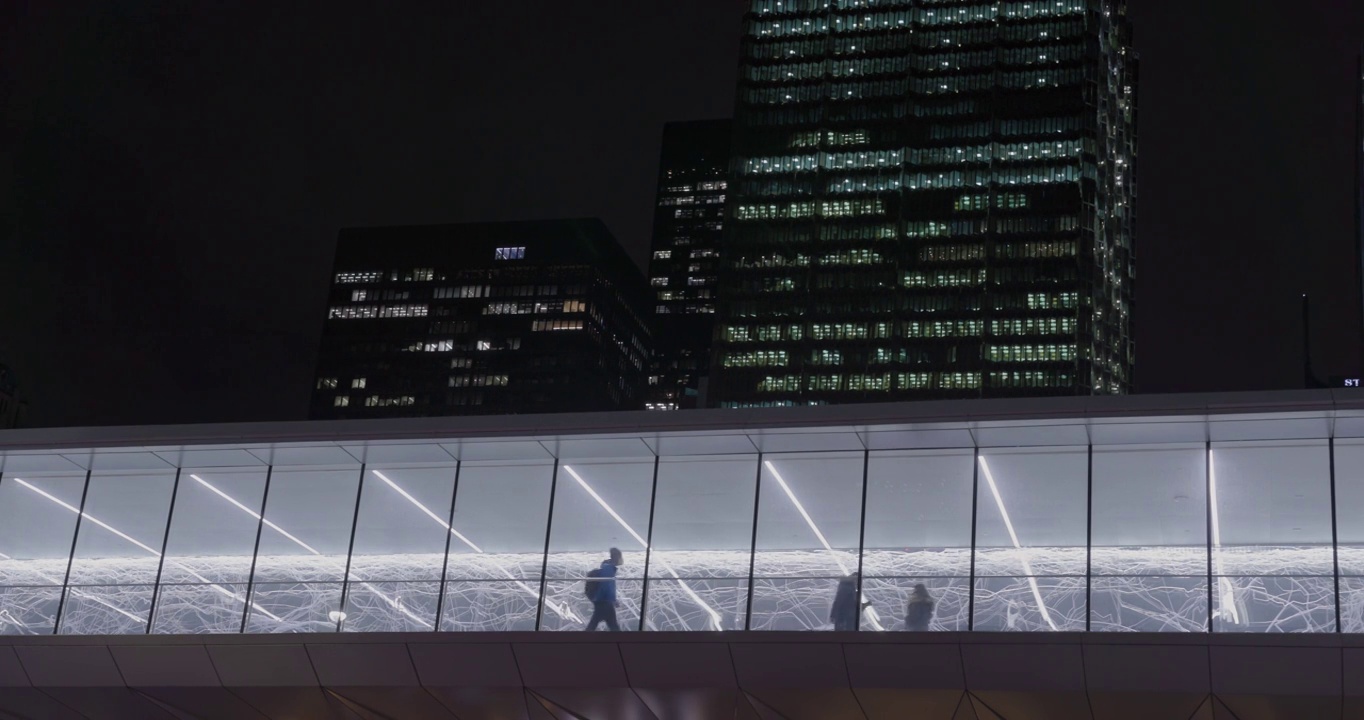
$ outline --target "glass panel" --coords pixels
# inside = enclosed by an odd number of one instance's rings
[[[1217,591],[1214,595],[1214,632],[1291,633],[1330,633],[1335,631],[1335,582],[1333,577],[1296,577],[1275,576],[1271,577],[1217,577]]]
[[[13,586],[0,588],[0,635],[51,635],[62,593],[62,586]]]
[[[460,470],[452,529],[459,534],[450,538],[445,601],[442,605],[441,630],[533,630],[538,603],[554,467],[552,463],[529,464],[484,464],[464,463]],[[546,608],[546,614],[568,614],[568,610],[556,604]],[[524,608],[529,603],[528,619]],[[575,621],[584,619],[575,613]]]
[[[156,596],[156,608],[153,614],[153,632],[160,634],[173,634],[240,633],[242,627],[245,599],[249,587],[244,583],[174,584],[163,583],[158,586]]]
[[[981,631],[1085,631],[1086,578],[1072,577],[995,577],[981,578],[976,581],[974,630]]]
[[[314,583],[257,583],[252,587],[251,604],[248,612],[246,633],[278,633],[335,632],[343,617],[338,609],[341,601],[342,582],[318,582]]]
[[[966,629],[966,590],[969,584],[970,564],[973,452],[959,450],[874,452],[869,455],[863,570],[865,599],[890,619],[883,625],[888,629],[923,630],[938,629]]]
[[[162,588],[157,595],[153,633],[233,633],[240,632],[259,523],[258,516],[264,496],[267,472],[253,469],[248,471],[183,470],[177,491],[161,578]]]
[[[1196,577],[1107,577],[1097,576],[1092,579],[1091,598],[1091,631],[1172,632],[1206,632],[1208,613],[1207,577],[1203,575]]]
[[[1320,632],[1334,627],[1334,559],[1331,518],[1329,451],[1325,441],[1215,444],[1210,455],[1210,513],[1212,518],[1214,593],[1214,630],[1220,632]]]
[[[342,630],[349,632],[412,632],[433,630],[440,587],[440,580],[396,582],[365,581],[352,578],[346,589],[345,610],[342,619]]]
[[[153,593],[153,585],[126,585],[74,586],[68,588],[59,625],[59,633],[66,635],[100,635],[145,634]]]
[[[535,630],[539,594],[538,581],[506,581],[473,580],[447,582],[441,614],[441,631],[503,632]],[[583,620],[575,612],[573,622]],[[561,616],[553,610],[546,607],[546,612]],[[570,609],[558,608],[566,616]]]
[[[1085,576],[1087,561],[1088,448],[1050,448],[1046,449],[991,450],[980,455],[978,465],[976,588],[974,629],[979,630],[1084,630]]]
[[[743,630],[747,604],[747,578],[750,570],[754,504],[758,464],[757,455],[663,459],[659,463],[649,575],[646,630]]]
[[[863,582],[864,598],[882,612],[882,623],[886,629],[902,631],[968,631],[969,599],[969,578],[918,577],[906,578],[899,577],[883,578],[867,576]],[[916,596],[916,585],[924,584],[924,591],[930,604],[926,605],[921,596]]]
[[[253,606],[248,616],[247,632],[307,632],[336,630],[340,616],[340,581],[344,578],[360,472],[356,469],[317,471],[275,470],[271,478],[253,584]]]
[[[1364,633],[1364,578],[1358,577],[1341,577],[1340,582],[1341,628],[1343,633]]]
[[[1339,546],[1339,565],[1341,576],[1364,576],[1364,440],[1336,440],[1335,452],[1336,517]]]
[[[561,613],[549,611],[551,599],[560,608],[573,608],[586,621],[596,609],[609,612],[609,597],[614,595],[617,605],[614,609],[622,629],[637,629],[643,582],[625,582],[642,579],[649,522],[654,470],[654,462],[578,462],[565,460],[561,462],[555,496],[547,569],[547,611],[543,616],[541,629],[580,629],[583,625]],[[616,568],[617,582],[600,582],[596,590],[597,603],[586,597],[587,572],[605,566],[610,547],[622,550],[621,564]]]
[[[61,633],[92,634],[140,633],[146,631],[153,586],[157,576],[175,479],[175,472],[129,474],[93,474],[88,489],[83,520],[80,524],[70,574],[70,585],[82,586],[80,594],[69,590],[59,629]]]
[[[1093,476],[1092,574],[1101,575],[1206,576],[1208,565],[1207,534],[1206,449],[1201,445],[1138,447],[1094,447]]]
[[[70,560],[85,478],[84,473],[77,475],[35,476],[33,475],[0,477],[0,635],[48,634],[52,632],[58,603]]]
[[[435,626],[436,604],[444,562],[450,505],[455,483],[455,466],[428,468],[371,468],[365,475],[352,552],[343,631],[433,630]]]
[[[855,585],[839,590],[844,579],[854,584],[860,535],[864,456],[860,453],[807,453],[764,456],[759,499],[751,629],[814,630],[835,628],[834,601],[842,593],[848,612],[838,615],[837,627],[851,629],[856,623],[858,602]],[[871,629],[884,629],[880,611],[871,606],[861,615],[861,622]]]

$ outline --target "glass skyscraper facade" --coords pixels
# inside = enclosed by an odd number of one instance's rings
[[[730,120],[710,120],[670,123],[664,127],[649,272],[651,288],[656,297],[655,314],[656,343],[650,391],[645,406],[657,410],[690,409],[700,405],[700,392],[709,367],[714,320],[732,127]]]
[[[1055,394],[1123,394],[1131,391],[1134,354],[1131,328],[1134,234],[1137,66],[1123,0],[1048,0],[1041,2],[894,0],[754,0],[746,18],[731,170],[710,404],[726,407],[779,406],[906,399]]]

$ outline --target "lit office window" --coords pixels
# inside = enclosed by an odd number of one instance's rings
[[[494,260],[517,260],[524,259],[525,253],[525,246],[520,247],[505,247],[495,248]]]

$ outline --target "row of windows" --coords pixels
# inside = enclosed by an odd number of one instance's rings
[[[449,376],[448,387],[506,387],[509,383],[509,376],[505,374],[499,374],[495,375],[467,375]]]
[[[812,375],[804,378],[798,375],[768,376],[757,383],[756,391],[766,393],[785,393],[800,392],[802,388],[810,392],[869,391],[952,389],[979,389],[981,374],[962,372],[916,372],[912,373],[887,373]]]
[[[958,287],[984,284],[986,280],[986,268],[981,268],[967,269],[922,271],[907,272],[902,279],[902,283],[905,287],[918,288]]]
[[[857,200],[851,201],[795,202],[780,204],[752,205],[740,205],[735,209],[736,220],[769,220],[806,218],[815,216],[817,210],[820,217],[844,217],[864,215],[879,215],[884,213],[884,204],[879,200]]]
[[[1001,41],[1007,44],[1051,42],[1081,37],[1086,34],[1084,18],[1054,20],[1049,22],[943,29],[923,29],[906,36],[897,32],[861,37],[834,35],[828,38],[795,35],[777,39],[771,35],[762,36],[763,42],[747,43],[748,58],[763,61],[819,58],[827,55],[863,55],[900,52],[907,48],[952,49],[976,46],[994,45]]]
[[[954,202],[954,210],[960,212],[968,212],[988,210],[992,204],[994,208],[1006,210],[1025,209],[1029,207],[1028,195],[1022,193],[1002,193],[993,196],[993,203],[989,194],[983,194],[963,195]]]
[[[850,16],[836,15],[831,19],[762,17],[749,21],[747,34],[758,37],[806,36],[825,32],[848,33],[905,28],[911,25],[928,26],[958,25],[989,22],[997,20],[1015,20],[1083,14],[1085,10],[1085,0],[1057,0],[1043,1],[1033,0],[1029,2],[1000,2],[949,9],[924,7],[868,12]]]
[[[502,302],[490,303],[482,309],[482,314],[487,315],[522,314],[540,314],[556,312],[574,313],[586,312],[588,307],[586,302],[582,300],[565,300],[563,301],[512,302]]]
[[[1066,68],[945,76],[911,79],[886,79],[810,85],[747,88],[744,92],[744,101],[754,105],[792,104],[886,97],[901,97],[910,92],[926,96],[986,91],[997,87],[1009,89],[1035,89],[1054,88],[1077,85],[1084,79],[1084,70],[1080,68]]]
[[[750,367],[773,366],[784,366],[788,364],[788,352],[784,350],[775,350],[771,351],[763,351],[728,353],[723,358],[722,363],[724,367]]]
[[[1078,43],[1017,48],[1001,48],[960,52],[934,53],[929,55],[911,54],[838,60],[834,59],[784,64],[749,66],[744,74],[747,80],[758,83],[783,82],[799,82],[819,79],[884,75],[902,75],[910,71],[927,72],[952,72],[996,65],[1050,65],[1076,61],[1083,57],[1083,46]]]
[[[571,331],[584,329],[584,322],[581,320],[537,320],[532,323],[532,331],[559,331],[564,330]]]
[[[385,318],[405,318],[426,317],[429,312],[429,306],[424,304],[406,304],[402,305],[357,305],[333,307],[329,311],[329,319],[362,319]]]
[[[406,406],[411,406],[415,404],[415,397],[406,395],[400,396],[376,396],[367,396],[364,401],[364,407],[371,407]]]
[[[991,345],[986,347],[986,358],[993,362],[1068,362],[1076,360],[1076,347],[1072,344],[1044,344],[1042,345],[1019,345],[1003,346]]]

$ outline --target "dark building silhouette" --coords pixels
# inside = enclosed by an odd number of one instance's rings
[[[1123,0],[1059,0],[973,4],[804,0],[754,0],[746,17],[736,116],[710,402],[723,407],[775,406],[930,398],[1131,392],[1134,358],[1131,321],[1134,268],[1137,64]]]
[[[12,371],[7,365],[0,363],[0,429],[7,429],[25,426],[27,406],[19,398],[17,381]]]
[[[709,366],[714,320],[732,125],[728,119],[667,124],[664,128],[650,263],[650,283],[655,296],[657,343],[647,407],[651,409],[697,408]]]
[[[651,341],[644,319],[651,305],[644,277],[600,221],[596,219],[349,229],[340,234],[311,410],[313,418],[342,418],[594,411],[641,408]]]

